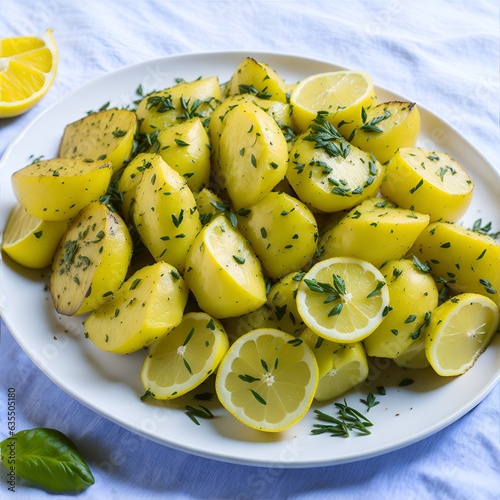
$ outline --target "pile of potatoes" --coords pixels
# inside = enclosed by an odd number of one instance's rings
[[[500,274],[500,247],[494,239],[455,224],[467,209],[473,193],[473,181],[450,155],[414,147],[419,133],[408,133],[408,121],[419,128],[418,107],[413,103],[375,101],[346,131],[335,127],[335,114],[321,111],[308,123],[295,119],[290,97],[293,88],[266,64],[246,57],[225,86],[214,76],[183,83],[143,96],[136,109],[106,109],[91,114],[65,127],[57,158],[36,162],[12,174],[12,185],[20,205],[32,217],[50,221],[67,221],[55,242],[51,260],[50,290],[56,310],[63,315],[84,315],[85,334],[101,349],[121,354],[136,351],[162,337],[179,324],[186,311],[201,310],[222,321],[231,339],[257,327],[275,327],[297,336],[305,329],[295,304],[295,294],[302,275],[314,262],[334,256],[351,256],[366,260],[380,268],[390,284],[397,273],[405,275],[391,286],[391,311],[377,333],[364,341],[367,354],[400,359],[419,339],[410,335],[425,326],[430,311],[451,295],[468,291],[485,294],[499,304]],[[362,128],[366,120],[378,122],[377,130]],[[404,322],[411,314],[416,318],[410,328]],[[407,333],[396,337],[391,332],[397,328]]]

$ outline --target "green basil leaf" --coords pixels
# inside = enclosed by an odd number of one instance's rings
[[[55,491],[80,491],[94,484],[94,478],[90,469],[71,440],[59,431],[47,428],[36,428],[34,429],[21,431],[6,439],[0,443],[0,450],[2,461],[9,470],[14,465],[16,475]]]

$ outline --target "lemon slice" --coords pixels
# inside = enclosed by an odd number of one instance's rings
[[[362,108],[366,109],[376,104],[376,96],[371,78],[366,72],[359,70],[345,70],[312,75],[301,81],[293,90],[290,97],[290,102],[293,107],[292,116],[300,130],[305,131],[319,110],[329,112],[328,120],[340,130],[344,137],[348,137],[354,128],[362,122]]]
[[[4,231],[2,245],[2,249],[17,263],[29,268],[40,269],[50,265],[59,242],[67,227],[67,221],[47,221],[36,218],[32,216],[20,205],[16,205],[11,212]]]
[[[229,345],[228,337],[221,324],[206,313],[200,312],[192,312],[184,315],[180,324],[159,340],[151,345],[141,371],[141,380],[145,390],[156,399],[172,399],[180,396],[190,391],[200,385],[210,375],[215,372],[222,358],[228,349]]]
[[[383,276],[379,270],[369,262],[359,259],[347,257],[334,257],[315,264],[305,275],[299,286],[296,299],[299,314],[310,329],[318,335],[328,340],[343,343],[355,342],[363,339],[373,332],[382,321],[384,309],[389,303],[389,293]]]
[[[341,344],[329,341],[323,338],[318,336],[307,327],[300,335],[300,338],[306,342],[312,350],[318,363],[319,373],[319,380],[315,395],[315,399],[319,401],[326,401],[340,396],[366,380],[369,374],[369,370],[366,353],[362,343],[358,342],[347,344]]]
[[[279,432],[291,426],[304,416],[311,405],[318,382],[318,366],[312,351],[305,342],[281,331],[271,328],[263,328],[251,331],[236,340],[222,360],[217,373],[216,382],[216,391],[219,399],[223,406],[240,421],[250,427],[267,432]]]
[[[490,299],[482,295],[473,293],[463,293],[452,298],[439,306],[433,311],[431,321],[426,331],[425,346],[426,354],[430,364],[439,375],[446,376],[454,376],[462,374],[471,368],[481,353],[485,350],[498,327],[500,316],[498,306]]]
[[[56,75],[58,58],[58,51],[52,35],[52,30],[48,30],[39,37],[16,37],[0,40],[0,118],[14,117],[24,113],[37,103],[46,93],[52,84]]]

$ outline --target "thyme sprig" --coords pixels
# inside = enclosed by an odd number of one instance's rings
[[[373,393],[369,393],[366,399],[360,399],[361,402],[367,406],[367,412],[369,412],[371,408],[372,408],[380,403],[380,402],[376,400],[376,398]]]
[[[314,149],[322,149],[331,157],[341,157],[346,159],[351,150],[351,147],[332,124],[328,121],[326,117],[329,114],[325,112],[319,112],[310,126],[310,133],[304,137],[304,140],[315,143]]]
[[[314,424],[311,433],[316,435],[328,433],[333,437],[337,436],[342,437],[349,437],[354,430],[361,435],[367,435],[372,433],[369,429],[373,424],[370,420],[357,410],[348,405],[345,398],[343,403],[338,402],[334,403],[338,412],[337,416],[333,416],[316,409],[315,411],[317,419],[328,424]]]
[[[252,85],[240,84],[239,87],[239,92],[242,94],[248,93],[262,99],[271,99],[273,95],[269,92],[267,91],[267,87],[266,87],[261,91],[260,91],[253,86]]]
[[[328,297],[324,300],[323,304],[328,304],[337,301],[346,295],[345,281],[340,276],[333,273],[332,276],[333,282],[333,286],[328,283],[319,282],[313,279],[304,279],[304,282],[311,291],[319,293],[327,293]],[[343,306],[343,301],[336,304],[328,313],[328,317],[338,315],[342,312]]]

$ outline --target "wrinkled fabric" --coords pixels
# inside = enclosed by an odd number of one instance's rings
[[[153,0],[119,1],[1,0],[0,38],[53,29],[59,52],[58,76],[49,92],[38,105],[21,117],[0,121],[0,154],[35,117],[69,92],[92,79],[128,65],[169,55],[229,50],[281,52],[325,60],[349,68],[365,69],[376,84],[413,100],[438,115],[470,141],[496,168],[500,168],[499,136],[499,8],[495,1],[439,0],[340,1],[218,0],[165,1]],[[82,499],[296,499],[355,498],[378,499],[491,499],[500,497],[500,386],[496,386],[478,406],[443,430],[412,445],[375,458],[337,466],[288,470],[228,464],[191,455],[149,441],[95,414],[49,380],[22,351],[2,321],[0,352],[0,440],[6,438],[7,388],[15,386],[17,397],[16,428],[51,427],[61,430],[74,441],[91,466],[97,483],[77,496]],[[55,498],[49,493],[17,480],[16,497],[26,499]],[[6,483],[5,469],[1,469],[0,498],[10,498]],[[62,495],[56,498],[76,498]]]

